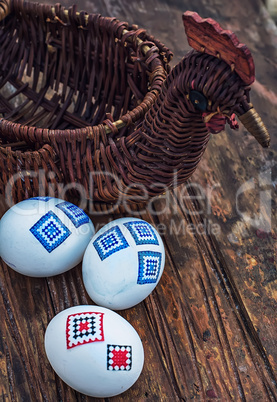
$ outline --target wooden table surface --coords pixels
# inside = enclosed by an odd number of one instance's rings
[[[156,226],[162,234],[166,251],[166,264],[162,279],[152,294],[144,301],[131,309],[118,312],[134,326],[142,340],[145,352],[145,364],[141,375],[132,388],[121,395],[106,400],[115,401],[187,401],[191,400],[210,401],[277,401],[277,333],[276,204],[276,176],[277,36],[277,28],[270,19],[261,0],[140,0],[135,2],[124,0],[81,0],[77,8],[112,16],[145,28],[174,51],[173,66],[189,50],[182,24],[181,15],[186,10],[196,11],[203,17],[212,17],[225,28],[230,29],[251,49],[256,65],[256,81],[251,92],[252,101],[271,133],[272,144],[270,149],[263,150],[241,126],[239,132],[225,132],[212,136],[203,160],[189,183],[158,199],[152,204],[152,211],[142,211],[139,216]],[[1,260],[0,281],[0,315],[1,319],[0,354],[0,395],[3,401],[102,401],[76,393],[58,378],[47,360],[44,349],[44,332],[51,318],[63,309],[80,304],[93,304],[84,289],[79,266],[64,274],[49,278],[29,278],[12,271]],[[90,215],[96,226],[120,216],[100,216]],[[7,206],[2,196],[0,204],[0,216],[5,212]]]

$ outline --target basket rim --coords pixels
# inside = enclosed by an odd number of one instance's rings
[[[71,5],[68,9],[60,5],[59,3],[55,6],[43,3],[40,4],[22,0],[0,0],[0,21],[2,21],[7,17],[14,12],[16,8],[22,7],[29,12],[36,7],[41,5],[46,8],[51,9],[53,19],[60,21],[60,14],[67,19],[68,24],[72,18],[81,24],[88,24],[90,19],[96,15],[102,18],[118,22],[123,25],[119,33],[119,40],[123,40],[123,45],[126,46],[133,42],[131,33],[136,32],[134,28],[141,32],[135,36],[136,45],[142,55],[145,57],[146,63],[153,70],[149,72],[149,89],[140,104],[133,109],[124,114],[120,119],[114,121],[107,119],[101,123],[94,125],[89,125],[82,128],[82,134],[86,133],[87,139],[91,139],[94,129],[104,130],[106,135],[124,127],[128,127],[134,124],[141,119],[154,103],[161,90],[162,84],[168,75],[168,71],[163,67],[163,64],[169,68],[169,62],[172,58],[173,54],[157,39],[152,36],[144,40],[139,37],[142,33],[146,33],[145,29],[138,29],[138,27],[121,21],[116,18],[103,16],[98,14],[77,11],[77,5]],[[19,123],[12,123],[12,126],[16,127],[17,132],[29,130],[36,131],[36,130],[51,131],[51,134],[56,133],[66,132],[74,135],[78,127],[63,130],[61,129],[54,129],[40,128]],[[11,121],[3,117],[0,120],[0,127],[6,124],[11,126]],[[157,42],[161,45],[161,49],[157,46]]]

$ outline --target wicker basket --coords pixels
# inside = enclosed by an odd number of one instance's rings
[[[100,172],[112,172],[104,161],[109,157],[106,146],[116,147],[115,142],[124,138],[126,147],[133,142],[132,133],[155,100],[169,69],[168,63],[173,55],[163,44],[137,27],[117,20],[83,12],[78,13],[75,6],[66,9],[60,5],[55,6],[25,2],[21,0],[2,0],[0,6],[2,24],[0,34],[0,112],[3,117],[0,122],[0,190],[16,202],[29,197],[46,194],[55,195],[61,186],[74,187],[73,182],[81,185],[88,197],[107,202],[116,199],[108,187],[114,184],[107,174],[102,178]],[[97,191],[90,195],[89,172],[96,172]]]
[[[185,12],[183,19],[189,41],[194,50],[188,53],[181,62],[170,71],[169,64],[173,54],[161,43],[138,27],[117,20],[83,12],[78,13],[75,5],[67,10],[59,5],[54,6],[13,0],[0,0],[0,16],[2,20],[0,32],[0,121],[0,192],[6,195],[6,200],[16,202],[36,195],[65,196],[65,190],[71,189],[71,193],[94,203],[119,204],[121,200],[136,204],[187,180],[196,168],[206,148],[210,134],[223,130],[227,121],[233,129],[238,127],[234,117],[235,113],[247,129],[264,147],[269,145],[269,135],[259,116],[250,103],[249,86],[255,79],[254,64],[250,51],[229,31],[225,31],[212,19],[203,20],[197,13]]]

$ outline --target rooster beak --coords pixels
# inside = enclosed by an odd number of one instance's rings
[[[237,117],[239,118],[239,119],[250,134],[252,134],[260,144],[261,146],[265,148],[269,147],[270,143],[270,136],[267,129],[264,124],[261,118],[257,112],[254,108],[252,104],[249,104],[250,108],[247,112]]]

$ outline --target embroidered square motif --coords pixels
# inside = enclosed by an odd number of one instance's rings
[[[135,241],[136,245],[147,244],[154,244],[159,245],[159,243],[156,235],[153,229],[149,223],[145,222],[138,221],[135,221],[131,222],[124,223],[124,224],[130,232]]]
[[[118,226],[116,226],[108,230],[98,237],[93,243],[94,246],[98,254],[102,261],[114,253],[126,248],[130,246],[129,245]]]
[[[58,204],[57,203],[56,207],[63,211],[67,216],[73,223],[76,228],[77,228],[84,224],[89,222],[89,218],[84,212],[84,211],[75,205],[68,202],[63,202]]]
[[[77,346],[99,341],[104,341],[103,322],[103,317],[104,313],[92,312],[86,312],[82,313],[71,314],[67,317],[66,330],[66,337],[67,349],[69,349]]]
[[[108,343],[107,348],[107,369],[110,371],[129,371],[131,370],[132,360],[132,346],[110,345]]]
[[[59,218],[53,211],[49,211],[36,222],[30,229],[31,232],[47,251],[50,253],[66,240],[70,236],[71,232],[62,222]]]
[[[47,202],[53,197],[33,197],[29,199],[33,200],[37,200]]]
[[[138,276],[137,283],[140,284],[152,283],[156,283],[159,276],[161,265],[161,261],[162,255],[160,252],[146,251],[140,251],[142,252],[138,252],[139,263]]]

